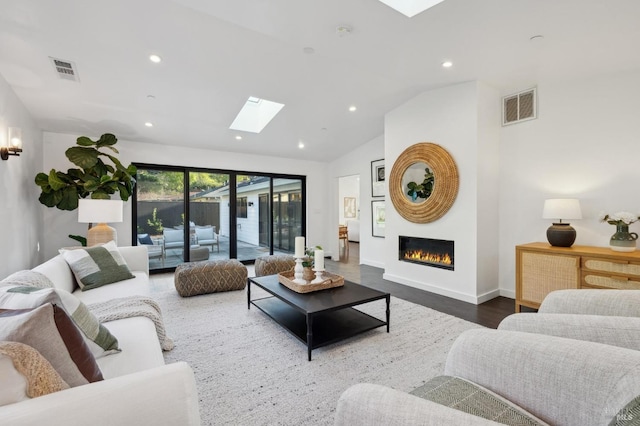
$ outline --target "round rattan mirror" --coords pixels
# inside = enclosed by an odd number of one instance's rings
[[[389,180],[389,190],[392,203],[401,216],[409,221],[416,223],[427,223],[435,221],[444,215],[451,207],[457,195],[459,184],[458,171],[454,160],[446,150],[437,144],[424,142],[413,145],[400,154],[392,168]],[[421,170],[422,175],[433,173],[433,187],[427,198],[416,197],[415,193],[409,194],[410,190],[407,186],[408,172],[415,174],[416,169]]]

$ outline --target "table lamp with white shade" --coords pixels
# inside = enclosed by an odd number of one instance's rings
[[[553,223],[547,230],[547,239],[552,246],[561,247],[571,247],[576,238],[576,230],[567,223],[563,223],[562,220],[573,219],[582,219],[581,209],[578,199],[547,199],[544,204],[543,215],[543,219],[553,219],[558,221]]]
[[[117,245],[117,234],[115,229],[107,225],[107,223],[123,222],[123,202],[120,200],[94,199],[80,199],[78,210],[78,222],[83,223],[92,223],[96,224],[89,229],[87,235],[87,246],[92,246],[108,242],[113,240]]]

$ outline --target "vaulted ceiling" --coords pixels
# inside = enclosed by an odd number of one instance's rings
[[[383,133],[384,114],[424,90],[476,79],[496,87],[504,94],[533,86],[543,79],[560,79],[640,68],[640,0],[448,0],[410,19],[375,0],[0,0],[0,71],[43,130],[93,136],[108,132],[115,133],[120,139],[324,161],[330,161]],[[250,95],[286,104],[273,121],[259,134],[229,130],[229,126]],[[59,78],[49,57],[74,62],[79,78],[77,82]],[[149,60],[150,53],[163,58],[157,65]],[[454,63],[449,69],[440,66],[446,59]]]

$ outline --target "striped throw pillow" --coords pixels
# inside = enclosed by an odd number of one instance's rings
[[[125,261],[114,242],[111,241],[106,244],[87,248],[69,249],[61,249],[60,252],[73,272],[82,291],[93,289],[108,284],[134,278]]]

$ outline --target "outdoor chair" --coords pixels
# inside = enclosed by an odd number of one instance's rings
[[[138,245],[142,245],[147,247],[148,255],[149,260],[156,259],[160,259],[164,268],[165,255],[164,246],[162,243],[163,239],[155,239],[149,236],[149,234],[138,234],[137,239]]]
[[[219,241],[215,226],[195,226],[195,232],[197,240],[197,244],[201,246],[211,246],[211,251],[213,251],[213,246],[215,245],[217,249],[217,252],[219,252]]]
[[[184,231],[182,230],[173,229],[165,228],[163,231],[163,246],[165,251],[172,249],[182,249],[184,246]]]

